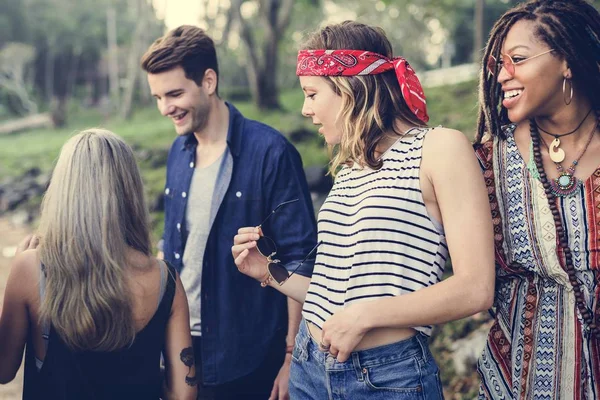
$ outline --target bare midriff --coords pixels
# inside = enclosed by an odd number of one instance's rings
[[[412,328],[376,328],[368,331],[353,351],[364,350],[393,343],[407,339],[415,335],[418,332]],[[311,336],[317,343],[321,343],[322,330],[314,324],[310,322],[306,322]]]

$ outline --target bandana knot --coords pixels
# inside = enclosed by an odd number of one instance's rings
[[[301,50],[298,54],[297,68],[296,75],[301,76],[349,76],[372,75],[394,70],[400,86],[402,95],[407,105],[417,118],[426,123],[430,120],[427,113],[425,96],[421,85],[414,71],[405,58],[399,57],[389,58],[377,53],[361,50]]]

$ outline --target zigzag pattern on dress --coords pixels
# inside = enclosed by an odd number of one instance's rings
[[[496,237],[497,271],[497,283],[495,303],[496,317],[485,348],[477,366],[482,382],[479,399],[600,399],[600,343],[592,338],[583,327],[572,289],[564,270],[562,254],[558,252],[556,229],[542,184],[531,176],[516,145],[513,126],[504,141],[495,138],[493,144],[477,151],[492,201],[496,196],[492,211],[497,224],[501,224],[501,229],[495,229],[495,234],[502,233],[503,237]],[[573,254],[573,259],[588,308],[597,309],[600,302],[600,170],[599,167],[573,198],[563,199],[557,204]],[[511,265],[514,260],[520,264]]]

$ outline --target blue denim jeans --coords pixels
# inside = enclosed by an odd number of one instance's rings
[[[387,400],[404,399],[434,400],[443,399],[442,387],[439,376],[439,369],[428,347],[427,337],[420,333],[408,339],[382,346],[354,352],[346,362],[341,363],[328,353],[320,350],[317,342],[311,337],[305,320],[302,320],[293,351],[289,389],[291,400],[340,400],[383,399]]]

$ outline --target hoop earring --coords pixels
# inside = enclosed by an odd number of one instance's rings
[[[563,80],[563,84],[562,88],[563,94],[563,100],[566,105],[570,105],[572,101],[573,95],[573,85],[570,79],[569,79],[565,77]],[[570,89],[570,95],[568,99],[568,102],[565,96],[566,92],[566,84],[567,80],[569,81]]]

